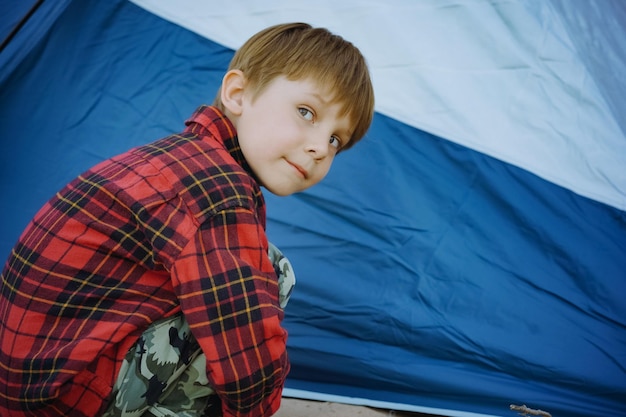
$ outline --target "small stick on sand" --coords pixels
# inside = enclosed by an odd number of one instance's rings
[[[526,407],[528,406],[523,405],[519,406],[519,405],[510,404],[510,409],[514,411],[518,411],[520,415],[533,415],[547,417],[552,417],[551,414],[545,411],[537,409],[533,409]]]

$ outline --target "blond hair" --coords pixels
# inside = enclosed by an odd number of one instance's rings
[[[335,101],[342,104],[342,113],[347,114],[352,123],[354,130],[349,142],[342,147],[342,151],[352,146],[364,136],[372,121],[374,110],[374,93],[366,62],[359,50],[351,43],[323,28],[315,28],[305,23],[290,23],[276,25],[263,30],[252,36],[235,54],[230,63],[228,70],[236,69],[242,71],[255,95],[260,93],[273,80],[278,76],[284,76],[290,80],[311,79],[331,92]],[[219,91],[213,105],[223,110]]]

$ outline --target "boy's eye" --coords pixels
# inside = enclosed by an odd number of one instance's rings
[[[341,147],[341,141],[338,137],[334,136],[331,136],[329,140],[330,145],[338,149]]]
[[[313,119],[313,114],[309,109],[301,107],[298,110],[305,120],[310,121],[314,120]]]

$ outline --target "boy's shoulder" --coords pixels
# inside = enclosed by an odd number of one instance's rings
[[[186,202],[197,216],[212,215],[222,210],[234,207],[254,209],[258,206],[261,195],[260,187],[250,172],[238,146],[235,134],[225,136],[223,127],[204,123],[198,126],[198,118],[191,117],[187,122],[187,129],[180,133],[171,135],[145,145],[136,148],[131,152],[142,159],[156,170],[167,182],[164,186],[169,187]],[[206,112],[200,115],[206,120]]]

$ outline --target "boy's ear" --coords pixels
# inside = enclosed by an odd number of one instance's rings
[[[237,69],[234,69],[229,71],[224,75],[220,92],[222,104],[233,116],[238,116],[242,114],[244,87],[246,83],[246,79],[242,71]]]

